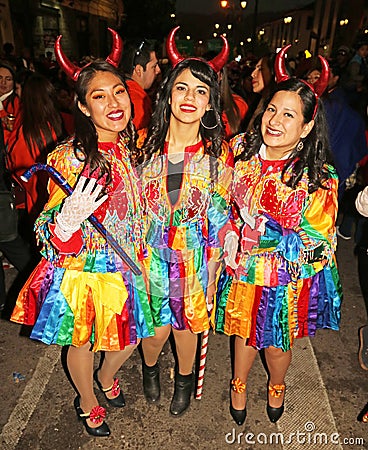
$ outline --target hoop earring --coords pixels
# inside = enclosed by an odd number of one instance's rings
[[[168,122],[167,115],[167,110],[166,106],[165,106],[163,114],[163,119],[166,124]]]
[[[203,118],[211,111],[212,111],[215,116],[215,113],[213,109],[212,108],[206,112],[204,116],[200,118],[200,122],[201,124],[204,128],[209,130],[217,128],[219,125],[219,124],[216,119],[216,115],[215,118],[215,125],[211,126],[205,125],[202,119]]]
[[[297,145],[296,150],[298,151],[296,152],[301,152],[303,150],[304,146],[304,145],[303,141],[300,141]]]

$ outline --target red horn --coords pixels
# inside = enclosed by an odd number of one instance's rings
[[[62,50],[60,40],[61,42],[62,35],[59,35],[56,40],[55,43],[54,48],[56,59],[58,63],[61,68],[67,75],[69,77],[73,80],[76,81],[82,69],[78,67],[72,63],[70,61],[63,52]]]
[[[322,68],[320,76],[320,78],[314,83],[313,88],[317,95],[320,97],[328,86],[330,71],[329,65],[326,59],[320,55],[318,55]]]
[[[119,34],[114,30],[110,28],[107,29],[111,32],[113,41],[112,42],[112,49],[110,54],[106,59],[106,61],[116,68],[118,67],[122,56],[123,44],[122,40]]]
[[[176,45],[175,41],[175,37],[177,30],[181,27],[179,26],[178,26],[173,29],[172,29],[167,38],[166,47],[167,53],[173,67],[180,62],[185,59],[178,51]]]
[[[227,39],[223,36],[221,34],[221,37],[223,41],[223,46],[221,52],[208,63],[215,71],[216,72],[218,72],[223,68],[227,61],[229,56],[230,51],[229,46]]]
[[[284,81],[290,78],[290,77],[286,70],[284,57],[285,58],[286,53],[291,46],[291,44],[289,44],[281,49],[277,54],[275,60],[275,65],[274,65],[276,80],[277,83]]]

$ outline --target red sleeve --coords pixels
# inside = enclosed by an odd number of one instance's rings
[[[236,94],[233,94],[233,97],[235,102],[238,107],[241,119],[243,120],[245,117],[247,113],[248,109],[248,105],[244,99],[240,96]]]
[[[74,233],[68,241],[64,242],[59,239],[55,234],[54,230],[55,228],[55,224],[49,224],[49,229],[52,236],[50,240],[51,244],[62,254],[67,255],[73,255],[77,256],[81,252],[83,245],[82,230],[80,229]]]

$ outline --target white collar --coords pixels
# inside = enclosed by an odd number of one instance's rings
[[[7,98],[13,93],[13,90],[11,90],[11,91],[7,93],[2,95],[1,97],[0,95],[0,101],[2,102]]]
[[[259,153],[260,157],[264,160],[268,160],[266,153],[266,147],[264,143],[262,143],[260,148]],[[283,157],[277,160],[280,160],[278,161],[285,160],[289,159],[290,155],[293,152],[290,152]]]

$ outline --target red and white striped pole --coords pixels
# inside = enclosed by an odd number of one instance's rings
[[[198,373],[197,386],[195,399],[200,400],[202,396],[204,377],[204,375],[206,363],[207,352],[208,348],[209,330],[205,330],[203,333],[202,340],[200,358],[199,371]]]

